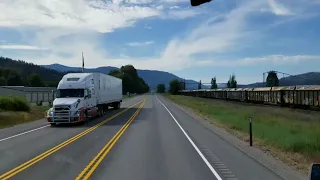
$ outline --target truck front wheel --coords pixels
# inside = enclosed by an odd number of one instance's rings
[[[113,108],[116,109],[120,109],[120,104],[121,106],[120,102],[117,102],[113,104]]]
[[[98,116],[100,117],[104,115],[104,108],[101,106],[99,106],[98,109]]]

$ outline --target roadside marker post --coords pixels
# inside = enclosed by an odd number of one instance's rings
[[[252,119],[253,118],[249,117],[249,127],[250,141],[250,146],[252,146]]]

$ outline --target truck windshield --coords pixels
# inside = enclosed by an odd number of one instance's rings
[[[84,89],[59,89],[57,92],[57,98],[61,98],[74,97],[84,97]]]

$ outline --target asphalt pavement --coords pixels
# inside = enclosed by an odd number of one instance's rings
[[[277,180],[282,178],[268,169],[216,135],[161,96],[151,95],[144,95],[125,101],[120,110],[111,110],[104,116],[90,121],[83,125],[67,125],[55,127],[48,126],[43,120],[0,130],[0,179],[11,179],[15,180],[30,179],[34,180],[51,179],[67,180],[72,179],[99,179],[120,180],[124,179],[137,180],[190,180],[221,180]]]

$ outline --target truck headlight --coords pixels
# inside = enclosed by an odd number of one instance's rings
[[[78,116],[79,118],[80,114],[80,110],[79,110],[75,112],[75,116]]]
[[[53,112],[51,107],[47,112],[47,116],[50,117],[54,116],[53,115]]]

